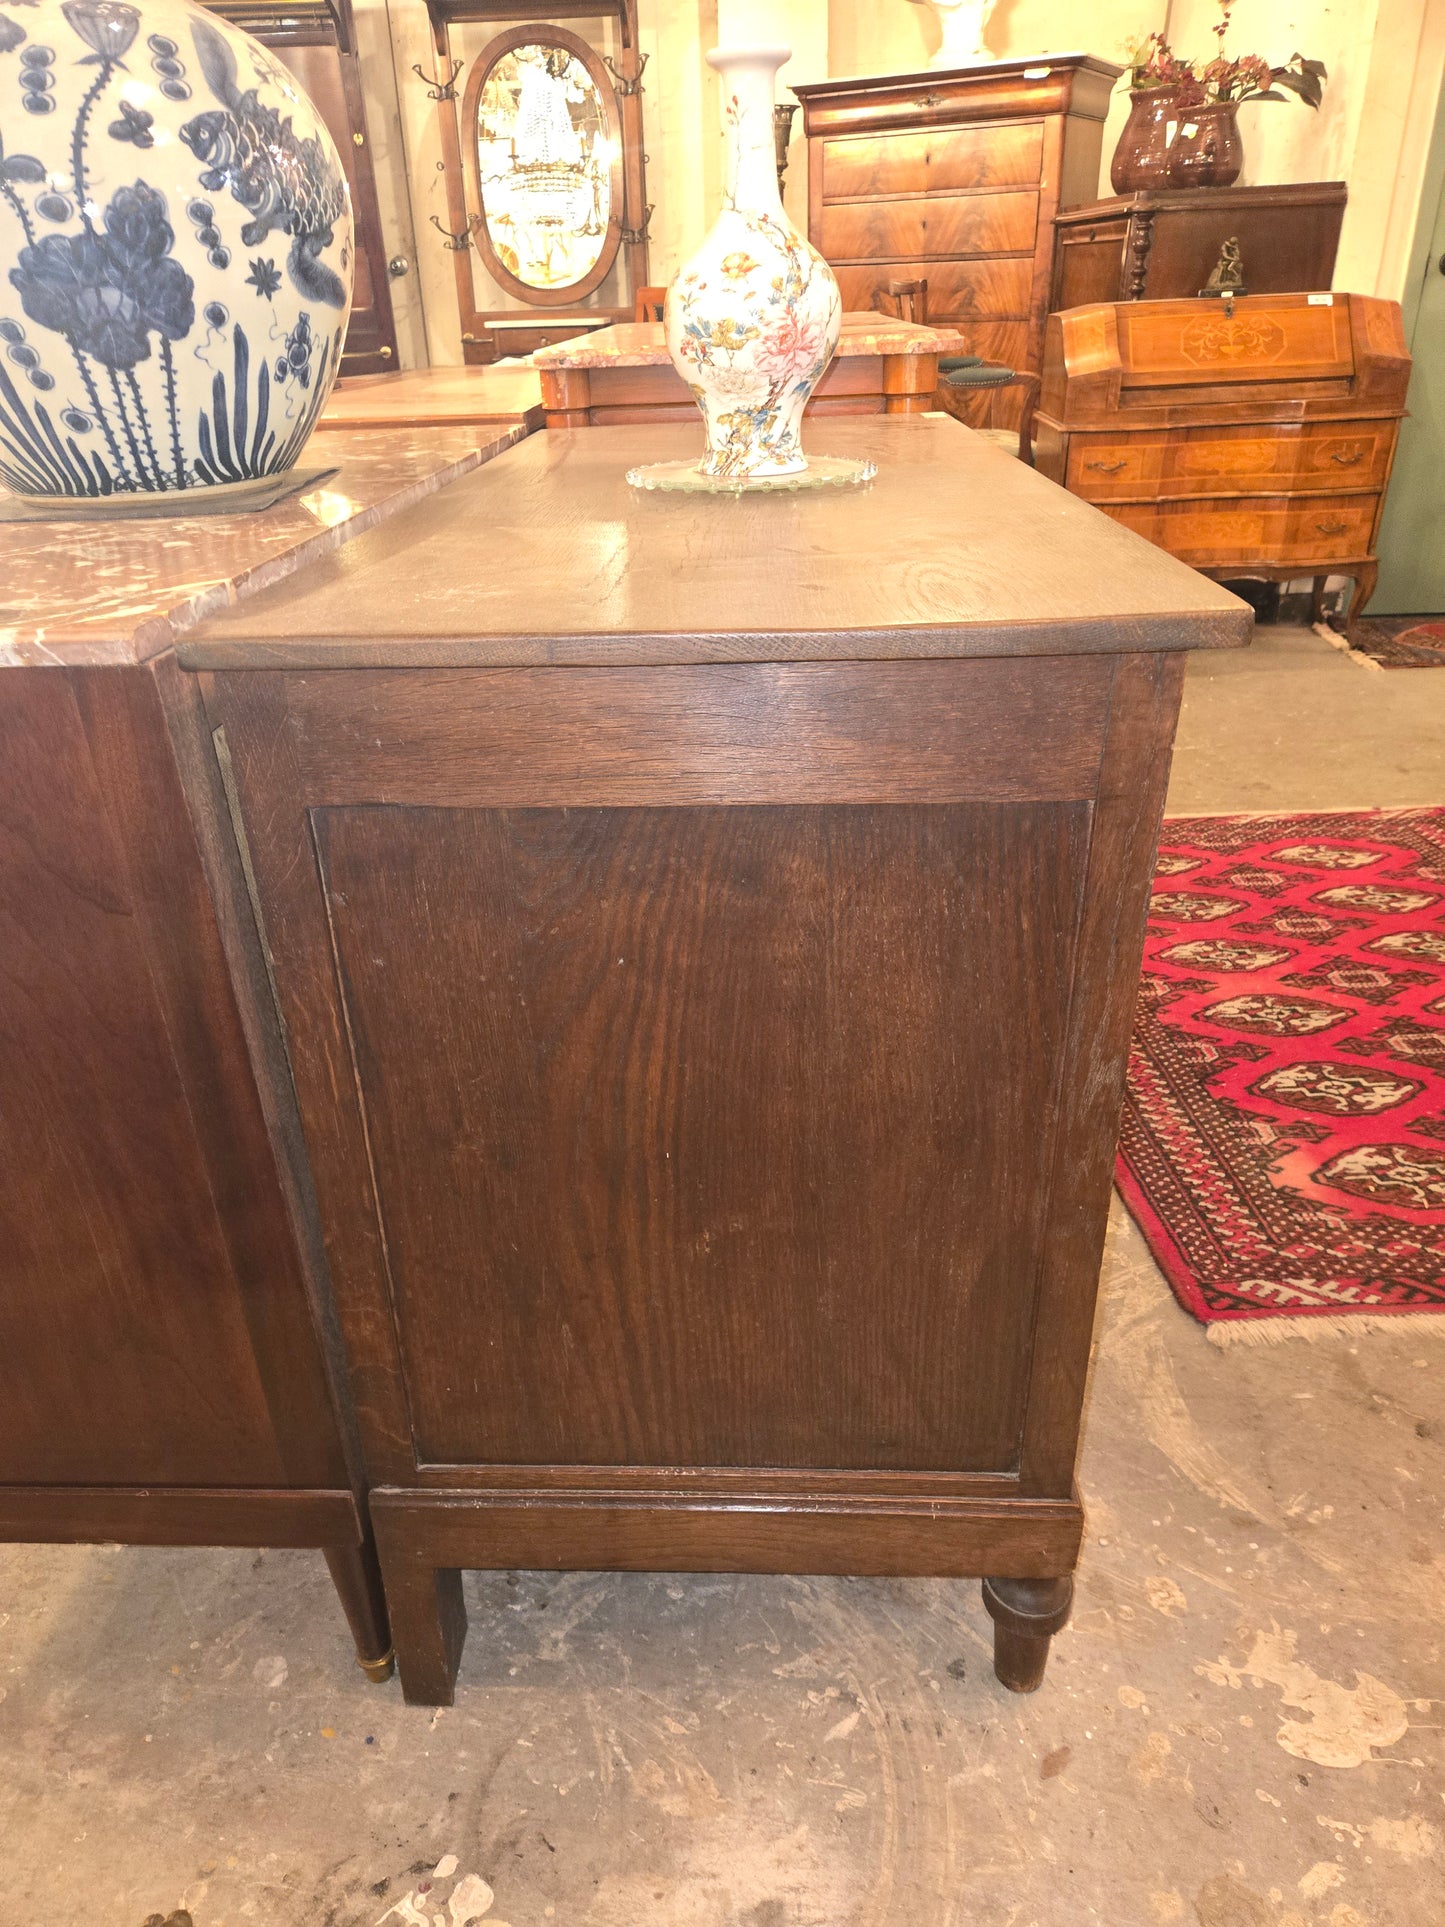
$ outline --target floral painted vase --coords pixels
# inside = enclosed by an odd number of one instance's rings
[[[730,162],[724,206],[710,234],[668,287],[665,316],[668,351],[703,412],[708,446],[697,471],[705,478],[740,483],[797,475],[808,468],[799,437],[804,407],[838,347],[842,307],[836,279],[825,261],[797,231],[784,211],[778,187],[773,126],[774,77],[791,50],[754,47],[714,50],[706,58],[722,77]]]
[[[348,195],[340,160],[320,117],[292,77],[257,41],[184,0],[0,0],[0,479],[22,496],[88,497],[176,492],[259,482],[293,466],[311,431],[336,374],[351,298],[353,239]]]

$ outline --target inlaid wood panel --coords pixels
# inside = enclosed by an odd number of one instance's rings
[[[367,1126],[419,1458],[427,1461],[1005,1469],[1017,1456],[1045,1199],[1031,1177],[1039,1123],[1054,1107],[1089,811],[1082,805],[481,811],[320,810],[313,824]],[[1021,887],[1032,911],[1012,914]]]
[[[1241,369],[1248,368],[1256,381],[1348,379],[1355,371],[1349,304],[1343,298],[1328,305],[1309,305],[1303,300],[1269,310],[1261,300],[1227,314],[1220,303],[1197,307],[1189,303],[1125,303],[1118,306],[1117,321],[1124,388],[1139,384],[1152,388],[1241,379]]]
[[[1094,502],[1152,496],[1216,496],[1226,488],[1231,493],[1269,493],[1314,487],[1323,492],[1382,488],[1388,473],[1396,433],[1394,422],[1320,423],[1292,428],[1284,424],[1074,437],[1069,445],[1067,487]]]
[[[986,127],[939,128],[826,141],[821,144],[824,198],[832,200],[1034,185],[1040,178],[1043,149],[1043,123],[1034,122]]]
[[[1018,191],[986,196],[932,196],[901,200],[828,204],[822,209],[817,245],[829,261],[911,261],[934,256],[1032,253],[1038,224],[1038,193]]]
[[[1261,553],[1279,565],[1320,563],[1363,556],[1370,550],[1379,500],[1377,495],[1323,497],[1302,501],[1286,498],[1240,497],[1218,502],[1099,503],[1108,515],[1196,567],[1236,562],[1242,556]]]
[[[1032,255],[1012,258],[951,261],[924,259],[909,265],[909,273],[928,280],[927,310],[930,324],[977,319],[1005,319],[1028,318],[1034,269]],[[835,267],[845,309],[872,307],[876,292],[900,274],[896,262]]]

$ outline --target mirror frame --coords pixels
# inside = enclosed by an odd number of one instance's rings
[[[509,29],[493,38],[478,54],[466,86],[461,120],[465,139],[464,160],[467,178],[477,211],[474,220],[474,240],[487,272],[497,286],[532,307],[567,306],[592,293],[606,278],[614,266],[622,238],[625,183],[622,131],[612,82],[595,50],[578,36],[556,26],[533,23]],[[488,230],[475,131],[480,94],[493,69],[504,56],[525,44],[565,49],[585,67],[601,101],[613,149],[607,231],[597,260],[584,276],[563,286],[541,289],[520,280],[498,259]]]

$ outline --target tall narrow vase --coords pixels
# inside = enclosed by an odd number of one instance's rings
[[[716,49],[707,59],[722,77],[724,121],[728,137],[728,176],[723,209],[707,238],[670,283],[666,305],[667,350],[703,411],[708,446],[697,471],[704,478],[736,484],[798,476],[809,468],[799,440],[803,409],[838,347],[842,303],[832,269],[797,231],[784,211],[778,187],[773,112],[775,74],[791,54],[781,46]]]

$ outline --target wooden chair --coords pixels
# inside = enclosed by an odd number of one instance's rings
[[[983,391],[1022,385],[1027,390],[1018,431],[1017,452],[1020,459],[1032,466],[1032,431],[1040,384],[1039,377],[969,355],[940,358],[938,400],[943,409],[971,426],[963,406],[965,397]],[[894,278],[875,291],[874,309],[897,320],[927,326],[928,280]],[[982,430],[1000,440],[1013,439],[1006,431],[988,427]]]
[[[638,287],[635,294],[634,317],[635,322],[661,322],[664,318],[666,286],[649,286]]]
[[[892,279],[874,292],[874,309],[895,319],[923,326],[927,325],[927,306],[928,284],[927,279]]]

